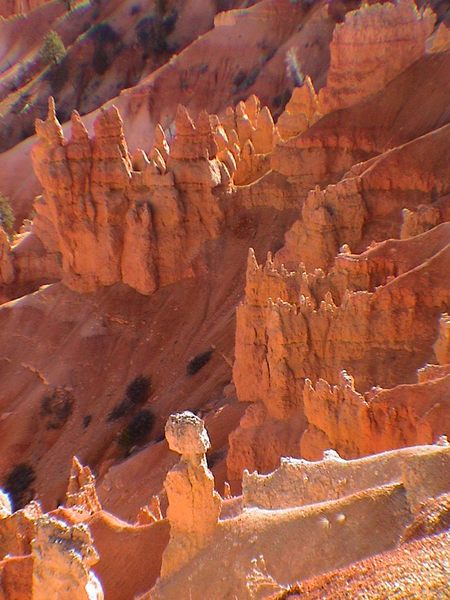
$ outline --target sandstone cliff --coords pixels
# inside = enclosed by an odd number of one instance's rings
[[[78,115],[73,115],[71,139],[66,142],[51,102],[47,122],[36,122],[40,141],[33,151],[35,169],[44,189],[44,195],[36,205],[37,217],[34,232],[46,245],[56,245],[62,257],[63,280],[71,288],[89,292],[100,285],[110,285],[123,281],[141,293],[149,294],[162,285],[166,285],[193,272],[193,260],[203,242],[218,236],[222,212],[213,193],[214,188],[227,186],[231,179],[226,166],[216,159],[217,149],[208,115],[196,127],[185,110],[180,108],[176,122],[177,132],[170,155],[163,157],[157,146],[152,151],[150,160],[143,151],[136,153],[133,161],[127,150],[120,116],[114,108],[102,114],[95,123],[95,136],[91,141]]]
[[[330,46],[331,58],[326,87],[319,95],[320,110],[325,113],[347,107],[382,89],[399,73],[403,71],[423,54],[426,40],[433,30],[435,15],[430,9],[420,14],[415,3],[411,0],[402,0],[396,4],[390,3],[367,5],[347,14],[343,23],[336,26]]]
[[[448,197],[450,182],[448,175],[448,124],[423,131],[424,120],[404,144],[406,129],[389,126],[391,116],[372,112],[382,95],[375,92],[382,87],[384,99],[419,66],[431,25],[431,15],[419,16],[412,4],[404,3],[395,8],[389,5],[365,7],[348,14],[344,24],[337,26],[331,47],[332,57],[327,86],[320,91],[317,109],[310,86],[303,102],[311,114],[346,108],[300,126],[297,135],[276,145],[271,156],[272,171],[241,193],[245,203],[253,206],[265,201],[275,209],[298,206],[300,216],[287,231],[284,245],[260,267],[251,249],[248,259],[245,298],[237,310],[236,357],[233,374],[238,398],[249,405],[238,429],[231,434],[227,469],[231,480],[239,479],[245,466],[265,471],[273,469],[281,455],[316,457],[331,446],[350,458],[410,443],[431,442],[440,434],[448,434],[447,405],[440,406],[438,387],[446,388],[446,367],[426,367],[431,379],[425,386],[424,375],[417,380],[418,369],[436,361],[433,349],[441,314],[449,310],[449,286],[443,274],[448,268]],[[417,56],[405,50],[405,64],[366,68],[369,88],[358,87],[358,98],[342,100],[333,75],[338,64],[349,64],[349,60],[338,61],[339,36],[364,21],[367,25],[385,10],[398,25],[408,14],[415,24],[406,26],[417,46]],[[394,51],[394,38],[374,25],[384,52]],[[373,114],[373,120],[357,132],[355,125],[363,111]],[[330,124],[342,123],[336,136],[330,136]],[[344,43],[349,53],[361,60],[363,55]],[[321,421],[325,414],[334,414],[333,425]],[[324,404],[325,385],[331,385],[328,405]],[[278,122],[291,118],[289,105]],[[424,28],[423,38],[413,33],[415,27]],[[326,96],[335,100],[337,106],[325,105]],[[357,422],[361,437],[354,436],[353,423]],[[351,394],[361,397],[357,409]],[[386,149],[386,135],[390,134],[391,149]],[[409,384],[402,395],[400,384]],[[271,191],[267,196],[260,193],[264,188]],[[347,124],[337,117],[346,114]],[[404,142],[392,148],[392,141]],[[430,283],[433,295],[425,290]]]
[[[240,2],[143,3],[140,10],[116,0],[108,4],[108,22],[129,29],[95,93],[89,68],[83,81],[72,76],[79,72],[78,51],[89,61],[96,42],[79,34],[81,5],[70,12],[63,3],[48,3],[23,17],[0,21],[0,113],[18,129],[1,130],[11,145],[36,114],[24,106],[17,121],[10,110],[17,64],[36,56],[43,33],[54,25],[68,46],[68,84],[49,102],[47,119],[36,121],[36,135],[1,157],[2,193],[10,192],[18,223],[34,202],[34,214],[17,233],[0,231],[0,482],[10,496],[0,495],[0,570],[3,596],[20,589],[21,600],[41,597],[64,582],[73,597],[127,600],[143,594],[145,598],[264,598],[293,593],[298,580],[310,594],[329,582],[338,595],[342,578],[363,576],[368,568],[424,553],[424,565],[433,565],[433,543],[408,541],[444,532],[436,552],[447,546],[450,349],[450,229],[448,30],[441,15],[407,1],[360,6],[356,0],[313,3],[265,0],[244,7]],[[180,44],[177,55],[135,61],[134,26],[158,7],[177,10],[176,26],[164,42]],[[39,103],[49,95],[34,61],[17,77]],[[90,115],[69,114],[75,92],[96,109]],[[39,187],[29,187],[27,156],[30,147]],[[11,44],[21,24],[25,44]],[[380,591],[369,576],[361,589]],[[105,17],[106,3],[91,23]],[[329,580],[315,579],[331,571]]]

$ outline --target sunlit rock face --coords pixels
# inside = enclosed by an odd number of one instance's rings
[[[95,135],[91,140],[79,116],[75,113],[72,118],[72,137],[66,141],[55,115],[54,106],[51,100],[48,119],[44,122],[37,122],[38,143],[33,150],[33,162],[45,193],[36,205],[37,217],[35,234],[50,246],[55,240],[47,239],[50,222],[62,260],[63,280],[68,286],[79,291],[91,291],[98,287],[123,282],[143,294],[150,294],[160,287],[193,274],[193,262],[203,242],[218,236],[224,219],[213,189],[231,184],[228,168],[217,157],[217,148],[209,115],[202,113],[196,126],[184,108],[180,107],[176,122],[177,133],[171,153],[163,152],[167,147],[164,137],[159,140],[149,156],[139,151],[133,159],[128,152],[120,116],[115,108],[103,112],[94,124]]]
[[[208,543],[217,525],[221,507],[221,498],[214,490],[214,478],[207,466],[205,454],[211,445],[203,421],[190,412],[186,411],[170,416],[166,425],[166,438],[171,450],[181,455],[180,462],[167,474],[164,485],[169,503],[167,514],[171,530],[169,543],[163,555],[161,578],[166,578],[183,566]]]
[[[98,559],[88,529],[82,525],[75,525],[71,527],[61,521],[44,516],[36,522],[36,535],[32,543],[33,569],[33,600],[42,600],[49,597],[58,597],[62,600],[71,598],[75,600],[103,600],[104,596],[101,586],[98,580],[90,570],[90,566],[96,563]]]
[[[322,114],[350,106],[365,97],[381,89],[398,74],[403,71],[423,54],[426,40],[433,30],[435,14],[430,9],[420,14],[413,0],[402,0],[396,4],[390,3],[367,5],[347,14],[343,23],[336,26],[330,47],[331,59],[326,88],[319,94],[319,104]]]

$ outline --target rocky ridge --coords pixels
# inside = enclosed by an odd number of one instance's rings
[[[357,561],[376,554],[375,561],[382,561],[400,543],[410,543],[411,537],[421,540],[419,547],[435,543],[428,537],[445,529],[445,504],[450,484],[448,476],[450,456],[448,443],[444,438],[435,446],[411,447],[352,461],[343,460],[335,451],[328,451],[319,462],[285,459],[278,470],[268,476],[245,473],[242,497],[221,497],[214,490],[214,480],[203,455],[210,443],[202,420],[187,411],[170,416],[166,428],[166,437],[171,448],[182,455],[181,461],[166,476],[165,486],[169,501],[166,518],[159,514],[159,500],[152,501],[153,517],[129,526],[103,511],[95,492],[95,478],[74,457],[65,504],[46,516],[35,502],[13,514],[6,498],[2,502],[0,565],[4,597],[8,598],[19,582],[22,600],[40,598],[42,593],[60,594],[92,600],[104,598],[101,584],[90,568],[100,558],[99,567],[112,559],[113,544],[120,543],[124,549],[137,537],[142,549],[148,534],[152,542],[153,560],[162,565],[161,575],[153,589],[140,598],[177,598],[181,589],[193,598],[226,598],[232,592],[249,599],[278,597],[287,584],[313,577],[340,567],[351,568],[357,574]],[[122,576],[120,589],[111,587],[113,576],[110,563],[100,578],[109,598],[132,597],[141,590],[142,581]],[[300,537],[311,539],[307,552],[290,542]],[[148,563],[146,585],[151,586],[158,574]],[[435,581],[436,589],[445,589],[445,577]],[[93,547],[90,529],[100,550],[99,557]],[[109,545],[104,547],[102,539],[109,531]],[[229,560],[240,568],[228,571]],[[428,522],[427,530],[421,531],[418,524]],[[394,551],[408,555],[407,546]],[[283,544],[274,544],[274,539],[284,539]],[[170,524],[170,540],[166,538]],[[325,576],[332,581],[335,574]],[[22,546],[16,546],[21,536]]]
[[[255,94],[216,114],[178,106],[172,129],[165,116],[136,151],[136,139],[149,133],[147,125],[127,143],[130,114],[106,105],[93,120],[72,113],[71,134],[60,125],[51,99],[46,121],[37,121],[33,163],[43,193],[35,202],[36,216],[12,239],[0,228],[2,381],[0,473],[16,506],[13,515],[7,497],[0,499],[3,535],[2,586],[9,591],[21,583],[24,600],[48,588],[47,553],[55,567],[54,581],[67,581],[81,597],[105,597],[177,598],[188,589],[193,597],[225,598],[234,593],[245,599],[295,595],[296,580],[312,592],[327,572],[338,592],[341,578],[393,560],[412,568],[407,557],[427,553],[431,564],[448,542],[445,525],[448,461],[450,356],[449,229],[449,53],[443,24],[433,30],[434,15],[406,2],[345,9],[330,44],[331,64],[325,88],[307,76],[278,118]],[[257,8],[222,14],[215,29],[248,25]],[[125,383],[151,374],[147,395],[133,404]],[[123,451],[132,422],[151,415],[147,434]],[[259,2],[258,15],[287,15],[287,3]],[[119,546],[146,557],[146,571],[116,553]],[[292,562],[291,550],[304,538],[317,540]],[[20,466],[25,489],[10,484],[13,464]],[[396,61],[373,64],[372,42],[383,57],[395,53]],[[206,419],[211,442],[198,415],[182,412],[169,418],[163,439],[164,424],[170,413],[188,408]],[[69,566],[63,551],[69,539],[77,559]],[[66,500],[61,500],[71,460],[72,464]],[[238,562],[240,571],[229,579],[230,565]],[[391,34],[398,27],[404,34],[401,41]],[[323,7],[310,17],[324,19]],[[88,526],[100,558],[96,561]],[[105,383],[104,364],[113,374]],[[43,508],[27,501],[38,496]],[[352,84],[360,75],[365,85]]]
[[[327,155],[327,179],[334,170],[337,182],[305,192],[305,172],[313,171],[315,181],[320,180],[323,151],[305,149],[328,134],[327,116],[289,141],[278,144],[272,155],[271,167],[286,176],[293,190],[280,202],[291,202],[294,190],[303,197],[301,216],[286,232],[284,246],[260,266],[251,249],[248,257],[245,299],[237,309],[236,358],[233,373],[238,399],[251,404],[237,429],[231,434],[227,473],[231,480],[239,480],[244,468],[272,471],[282,455],[316,458],[330,446],[350,458],[412,443],[432,442],[440,433],[448,434],[447,405],[438,403],[443,389],[447,389],[448,357],[434,355],[433,344],[444,336],[437,323],[444,329],[450,300],[448,283],[437,274],[448,269],[448,192],[448,124],[384,152],[379,145],[385,125],[385,116],[377,125],[371,124],[372,142],[364,141],[366,159],[346,169],[341,160],[362,146],[358,140],[345,140],[348,150],[344,156],[336,149],[345,147],[343,138],[333,142],[334,152]],[[350,13],[338,31],[352,30],[353,19],[377,19],[378,6]],[[333,77],[330,69],[329,85],[319,94],[318,109],[322,114],[328,110],[320,95],[333,94]],[[294,170],[285,158],[296,148],[302,152]],[[428,282],[434,291],[431,299],[424,286],[411,280]],[[373,95],[358,104],[368,108],[378,97]],[[337,33],[331,46],[331,54],[340,47]],[[371,94],[376,91],[376,69],[371,70],[374,82]],[[437,367],[425,366],[427,361],[437,363]],[[349,107],[348,118],[357,110]],[[386,50],[391,42],[384,40]]]

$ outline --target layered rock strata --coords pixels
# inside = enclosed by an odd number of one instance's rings
[[[239,399],[252,403],[239,429],[232,433],[228,458],[229,476],[235,480],[245,465],[264,470],[273,468],[280,455],[303,455],[312,459],[331,446],[348,458],[409,444],[433,442],[440,434],[448,434],[447,403],[438,403],[438,395],[448,387],[448,375],[438,369],[428,382],[414,383],[417,370],[433,357],[433,344],[438,334],[436,326],[442,309],[448,310],[450,299],[447,282],[439,276],[448,266],[448,224],[442,225],[415,238],[372,248],[359,259],[345,253],[339,255],[333,268],[326,276],[322,270],[309,274],[305,271],[292,272],[275,268],[270,258],[264,267],[258,267],[251,252],[247,274],[246,302],[238,308],[234,378]],[[431,298],[423,285],[416,285],[422,278],[433,282],[434,293]],[[389,388],[405,382],[409,384],[403,388],[381,390],[374,385]],[[333,389],[324,384],[320,379],[337,384]],[[411,256],[407,251],[415,246],[416,250]],[[438,337],[445,340],[445,332]]]
[[[449,124],[426,135],[355,166],[336,184],[329,185],[323,190],[317,187],[309,192],[301,208],[301,217],[286,234],[286,244],[277,257],[279,261],[289,265],[304,263],[308,272],[317,268],[330,269],[341,245],[347,244],[351,250],[359,252],[367,247],[373,240],[377,241],[392,237],[408,237],[419,234],[448,219],[449,213],[446,197],[450,191],[450,181],[447,168]],[[408,213],[428,209],[428,218],[421,217],[421,225],[404,222],[411,221]]]
[[[286,233],[284,246],[261,267],[250,250],[244,302],[237,309],[235,380],[238,399],[252,403],[237,430],[231,434],[227,470],[231,480],[239,479],[245,465],[265,471],[273,469],[282,454],[317,458],[330,446],[349,458],[408,444],[431,443],[441,434],[448,434],[447,406],[438,402],[436,395],[447,387],[445,364],[423,368],[417,382],[417,371],[428,362],[436,362],[433,350],[440,315],[449,309],[450,297],[446,278],[440,275],[448,270],[449,246],[448,228],[449,208],[448,145],[449,125],[444,126],[353,166],[335,183],[311,190],[300,203],[301,215]],[[273,208],[293,202],[305,182],[298,179],[308,168],[310,157],[295,165],[281,195],[281,172],[288,176],[287,163],[272,163],[275,170],[246,191],[246,197],[259,203],[259,188],[269,190]],[[314,129],[323,140],[325,118],[304,133],[274,148],[273,160],[282,148],[286,159],[295,144],[312,138]],[[322,379],[334,386],[334,400],[322,401],[325,388]],[[400,384],[410,385],[398,394],[387,389]],[[361,434],[354,437],[350,423],[358,421]],[[322,392],[311,395],[316,382]],[[384,127],[376,128],[382,140]],[[336,155],[331,163],[338,167]],[[353,141],[347,140],[350,153]]]
[[[269,510],[308,505],[337,499],[363,490],[397,482],[403,482],[407,490],[409,500],[413,508],[417,508],[431,496],[435,497],[447,491],[450,486],[449,474],[450,456],[450,445],[443,441],[443,445],[427,446],[418,446],[385,452],[354,460],[344,460],[334,451],[325,451],[323,459],[313,462],[302,459],[282,458],[278,469],[267,475],[262,475],[245,471],[243,479],[243,506],[249,508],[255,507]],[[419,478],[428,483],[420,485]]]

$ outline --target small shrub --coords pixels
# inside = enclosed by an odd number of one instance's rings
[[[152,52],[159,54],[165,52],[167,48],[165,40],[161,30],[161,22],[156,16],[148,16],[139,21],[136,26],[136,38],[138,43],[144,52],[144,56],[148,56]]]
[[[148,398],[150,393],[151,381],[149,377],[144,376],[140,375],[135,378],[128,386],[126,391],[126,395],[130,400],[134,404],[143,404]]]
[[[275,56],[276,52],[276,48],[269,48],[267,51],[267,52],[264,57],[264,64],[268,62]]]
[[[135,378],[127,387],[124,399],[114,407],[107,417],[107,421],[115,421],[127,415],[134,407],[144,403],[149,397],[151,389],[151,378],[141,375]]]
[[[45,37],[43,43],[40,54],[41,54],[41,57],[46,64],[53,64],[55,65],[62,61],[66,53],[65,46],[57,32],[51,30]]]
[[[119,34],[107,23],[100,23],[92,27],[89,36],[95,41],[95,45],[92,62],[93,60],[93,67],[96,73],[100,75],[104,74],[112,63],[114,56],[117,52],[121,42]]]
[[[8,475],[5,482],[4,487],[10,498],[14,511],[21,508],[30,501],[32,497],[32,493],[29,489],[35,479],[35,475],[33,467],[26,463],[21,463],[12,469]]]
[[[104,44],[115,44],[120,41],[120,37],[118,33],[107,23],[100,23],[93,26],[90,31],[89,36],[93,38],[95,42],[101,45]]]
[[[210,360],[213,353],[212,349],[205,352],[201,353],[197,355],[188,362],[186,369],[187,375],[191,376],[195,374],[207,364]]]
[[[11,108],[11,112],[14,114],[18,114],[22,112],[26,106],[30,97],[31,96],[27,93],[22,93],[14,103]]]
[[[239,239],[249,239],[255,237],[258,229],[258,222],[256,218],[249,212],[239,211],[235,218],[231,224],[231,229],[235,236]]]
[[[260,66],[256,66],[248,72],[241,70],[239,71],[233,80],[234,88],[233,93],[245,91],[254,84],[256,80],[259,75],[261,70]]]
[[[94,52],[92,64],[95,72],[99,75],[103,75],[108,69],[111,64],[112,60],[111,56],[107,52],[103,47],[97,47]]]
[[[57,388],[53,393],[45,396],[41,399],[40,416],[46,421],[46,430],[54,430],[61,429],[65,424],[72,413],[74,401],[73,396],[68,392],[62,388]]]
[[[88,429],[87,428],[90,424],[92,420],[92,416],[90,415],[85,415],[83,418],[83,425],[84,429]]]
[[[53,94],[57,94],[63,87],[67,82],[69,78],[69,73],[67,55],[58,63],[53,65],[46,75],[46,78],[50,84],[52,89]]]
[[[217,8],[217,12],[227,11],[232,9],[233,7],[234,9],[234,5],[232,0],[216,0]]]
[[[8,198],[0,193],[0,224],[7,233],[10,234],[13,232],[14,223],[15,219],[13,211]]]
[[[140,13],[141,11],[141,6],[137,4],[133,5],[132,5],[130,9],[130,16],[134,16]]]
[[[164,16],[163,20],[162,25],[165,35],[170,35],[168,34],[172,33],[175,28],[176,23],[178,19],[178,11],[174,8],[169,14]]]
[[[147,409],[143,409],[136,414],[129,423],[122,431],[116,443],[128,454],[132,447],[141,444],[145,441],[153,426],[154,422],[154,416],[151,410]]]
[[[291,96],[291,92],[289,89],[285,89],[283,93],[273,98],[272,103],[274,108],[279,110],[278,111],[278,115],[284,109]]]
[[[174,30],[178,17],[178,13],[176,9],[167,15],[164,15],[165,7],[158,10],[156,14],[145,17],[138,22],[136,26],[136,38],[138,43],[144,52],[144,56],[148,56],[150,53],[161,54],[168,51],[168,47],[166,37]]]
[[[108,422],[115,421],[125,416],[131,410],[132,404],[126,396],[122,401],[115,406],[112,411],[108,414],[107,419]]]
[[[233,81],[235,88],[239,88],[243,83],[246,79],[247,75],[246,71],[242,70],[240,70],[234,78]]]

